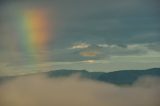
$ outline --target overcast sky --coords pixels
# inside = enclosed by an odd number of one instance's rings
[[[7,0],[1,3],[0,16],[0,71],[1,75],[5,74],[24,73],[41,71],[45,71],[59,69],[85,69],[91,71],[103,71],[107,72],[112,71],[127,69],[144,69],[156,67],[160,67],[160,14],[159,16],[160,9],[160,5],[158,0],[32,0],[26,1],[20,0],[20,2],[16,2]],[[17,11],[31,8],[42,8],[47,10],[49,18],[46,19],[49,23],[49,36],[47,35],[49,39],[46,44],[44,49],[41,50],[42,54],[33,54],[36,55],[40,55],[42,58],[45,54],[45,59],[33,64],[29,58],[33,58],[32,54],[27,54],[23,52],[15,42],[21,42],[22,39],[18,38],[15,33],[16,32],[15,27],[19,27],[17,23]]]

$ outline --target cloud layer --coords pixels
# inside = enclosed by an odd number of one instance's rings
[[[52,79],[45,77],[47,76],[39,75],[36,75],[32,76],[27,76],[18,78],[12,81],[10,81],[4,84],[0,85],[0,106],[159,106],[160,104],[159,100],[160,96],[159,88],[160,88],[159,82],[160,80],[159,78],[153,78],[147,77],[140,79],[134,85],[130,86],[122,86],[122,87],[110,84],[102,83],[93,81],[86,79],[81,79],[77,76],[73,76],[69,78]]]

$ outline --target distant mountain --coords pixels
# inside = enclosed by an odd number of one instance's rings
[[[109,83],[118,84],[118,85],[131,84],[136,81],[139,77],[146,76],[153,76],[160,77],[160,68],[151,68],[153,69],[141,70],[124,70],[112,72],[107,73],[103,72],[89,72],[85,70],[60,70],[47,72],[47,75],[50,77],[66,77],[70,76],[74,74],[79,74],[81,78],[86,78],[94,80],[101,81]]]
[[[4,82],[5,81],[11,80],[12,79],[17,77],[11,76],[0,76],[0,84]]]
[[[93,80],[100,81],[108,83],[112,83],[118,85],[124,85],[129,84],[129,85],[134,83],[139,77],[146,76],[151,76],[160,77],[160,68],[151,68],[153,69],[141,70],[124,70],[112,72],[89,72],[85,70],[56,70],[42,73],[45,74],[49,77],[51,78],[68,77],[72,75],[77,74],[82,78],[85,78]],[[2,82],[13,79],[19,77],[17,76],[14,76],[10,77],[0,77],[0,83],[4,83]],[[29,77],[29,74],[28,75]]]

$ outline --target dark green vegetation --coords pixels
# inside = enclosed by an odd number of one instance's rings
[[[130,84],[134,83],[137,79],[143,76],[151,76],[160,77],[160,68],[152,68],[154,69],[142,70],[124,70],[112,72],[107,73],[103,72],[90,72],[83,70],[77,70],[79,71],[73,70],[63,70],[51,71],[47,73],[49,77],[66,77],[70,76],[74,74],[79,74],[80,76],[80,77],[84,78],[93,79],[91,80],[101,81],[109,83],[117,84],[119,85]]]
[[[133,84],[138,78],[145,76],[151,76],[160,77],[160,68],[151,68],[153,69],[141,70],[124,70],[112,72],[107,73],[103,72],[89,72],[85,70],[58,70],[46,72],[43,74],[46,74],[48,77],[53,78],[68,77],[72,75],[77,74],[82,78],[85,78],[93,80],[100,81],[108,83],[111,83],[119,85]],[[19,76],[16,76],[12,77],[0,77],[0,83],[4,82],[5,81],[13,79],[18,77]]]
[[[6,81],[10,80],[17,77],[4,76],[2,77],[0,77],[0,84],[1,84]]]

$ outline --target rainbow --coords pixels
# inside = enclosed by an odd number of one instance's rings
[[[26,9],[28,10],[23,10],[18,18],[19,26],[19,39],[21,51],[22,51],[24,56],[28,56],[28,62],[36,62],[44,60],[46,57],[45,53],[44,52],[47,48],[47,44],[50,38],[49,37],[49,27],[48,18],[46,14],[46,11],[42,9]]]

